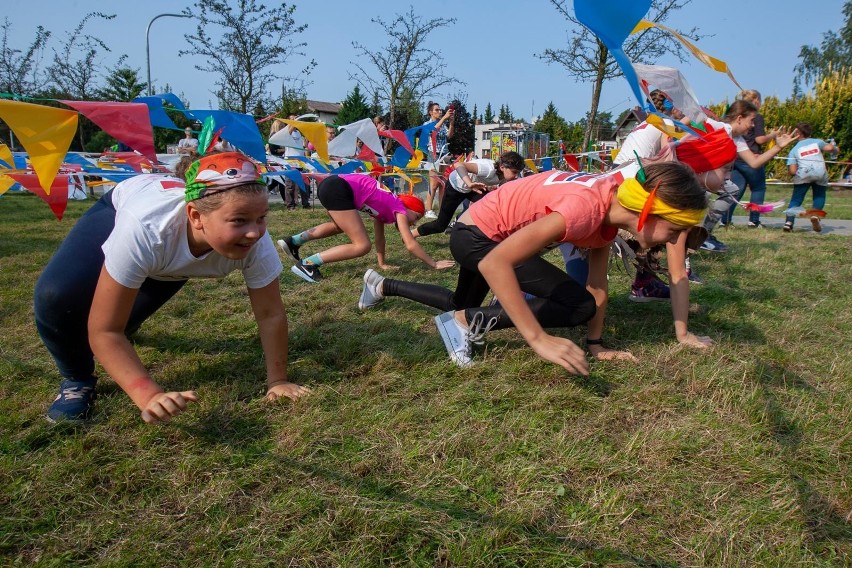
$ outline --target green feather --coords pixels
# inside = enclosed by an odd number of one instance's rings
[[[209,146],[214,134],[215,126],[215,121],[212,116],[208,116],[203,122],[203,126],[198,139],[198,151],[200,155],[205,155],[209,149]]]

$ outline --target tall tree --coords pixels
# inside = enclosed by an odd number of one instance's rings
[[[559,151],[558,142],[566,140],[569,136],[569,126],[566,120],[559,115],[558,111],[551,100],[546,108],[540,119],[534,125],[534,130],[540,132],[548,134],[551,140],[557,144],[552,144],[548,150],[548,154],[552,156],[558,155]]]
[[[0,91],[20,95],[33,95],[42,89],[43,84],[38,71],[38,67],[41,60],[41,54],[51,34],[52,33],[41,26],[37,27],[32,41],[25,50],[16,49],[9,45],[9,32],[12,26],[7,16],[0,28],[2,35],[0,39]]]
[[[473,118],[460,98],[457,98],[448,103],[455,108],[454,123],[454,136],[448,140],[448,149],[450,153],[456,155],[465,154],[474,150],[475,146],[475,127]]]
[[[473,109],[472,113],[472,117],[475,124],[479,117],[476,104],[475,103]]]
[[[492,124],[495,120],[495,116],[492,109],[490,102],[488,102],[484,111],[483,120],[484,124]]]
[[[500,108],[498,118],[499,122],[504,123],[511,123],[513,119],[512,114],[508,106],[504,104]]]
[[[335,120],[335,124],[339,126],[350,124],[356,121],[372,116],[372,111],[363,94],[360,90],[360,86],[356,84],[353,89],[342,102],[340,110]]]
[[[54,49],[52,61],[47,69],[48,75],[59,97],[66,97],[79,100],[88,100],[93,98],[99,88],[96,81],[101,68],[101,51],[111,52],[109,46],[100,39],[93,35],[84,32],[86,25],[93,20],[111,20],[115,18],[114,14],[110,15],[98,12],[90,12],[83,18],[72,32],[68,33],[59,50]]]
[[[407,90],[411,99],[419,100],[435,93],[439,88],[457,81],[443,74],[444,65],[441,53],[425,46],[428,36],[436,30],[455,23],[455,18],[435,18],[427,20],[416,14],[412,6],[406,14],[398,14],[390,22],[377,17],[370,20],[382,28],[383,37],[387,37],[387,44],[380,49],[372,50],[358,42],[351,43],[359,56],[365,59],[367,63],[352,62],[359,73],[350,73],[349,78],[356,81],[368,92],[378,96],[381,103],[388,108],[389,128],[398,128],[397,116],[403,93]]]
[[[820,47],[808,46],[802,46],[799,56],[800,61],[794,68],[794,94],[799,95],[803,87],[817,83],[833,71],[852,68],[852,0],[847,0],[842,9],[845,20],[843,27],[837,32],[831,30],[824,33]]]
[[[184,36],[192,49],[182,50],[181,55],[199,55],[206,59],[204,63],[195,65],[196,69],[210,73],[215,77],[216,95],[223,109],[247,113],[260,102],[269,107],[275,106],[266,87],[281,77],[274,67],[284,65],[294,56],[305,56],[306,43],[295,41],[307,28],[307,24],[297,25],[293,15],[297,6],[282,2],[279,7],[269,8],[252,0],[225,1],[221,0],[198,0],[191,8],[185,9],[183,13],[198,20],[196,32]],[[312,59],[298,76],[303,78],[317,64]],[[216,39],[208,34],[210,28],[222,32]],[[304,79],[288,78],[304,84]]]
[[[144,93],[147,89],[147,82],[139,82],[139,69],[134,69],[124,66],[118,65],[111,70],[109,74],[105,77],[105,86],[100,89],[97,94],[101,98],[108,101],[130,101]]]
[[[621,72],[605,45],[589,30],[580,23],[574,15],[573,2],[566,0],[549,0],[554,7],[569,23],[569,35],[567,47],[558,49],[547,49],[537,57],[547,62],[561,65],[574,77],[580,81],[592,83],[592,98],[582,147],[587,147],[595,127],[602,86],[604,81],[622,76]],[[682,62],[685,58],[685,51],[681,43],[670,35],[655,28],[650,28],[642,32],[629,36],[622,47],[631,61],[648,64],[652,64],[665,54],[673,54]],[[658,23],[666,22],[671,13],[689,4],[692,0],[652,0],[652,5],[645,19]],[[696,27],[688,31],[676,30],[682,35],[696,42],[703,36],[696,33]]]

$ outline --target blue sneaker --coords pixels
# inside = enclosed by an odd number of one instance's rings
[[[96,396],[95,390],[96,378],[83,381],[63,380],[60,386],[59,393],[47,412],[47,419],[51,422],[56,422],[61,420],[78,421],[88,419],[91,413]]]

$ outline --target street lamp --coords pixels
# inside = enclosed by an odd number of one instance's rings
[[[187,18],[191,16],[184,14],[164,13],[156,16],[150,20],[146,29],[146,52],[147,74],[147,87],[149,96],[153,95],[151,80],[150,55],[150,44],[149,39],[151,26],[157,18],[167,17]]]

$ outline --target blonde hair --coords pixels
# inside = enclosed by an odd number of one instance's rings
[[[745,89],[740,92],[738,96],[739,99],[747,101],[753,104],[756,102],[761,102],[762,100],[761,94],[757,90],[749,89]]]

